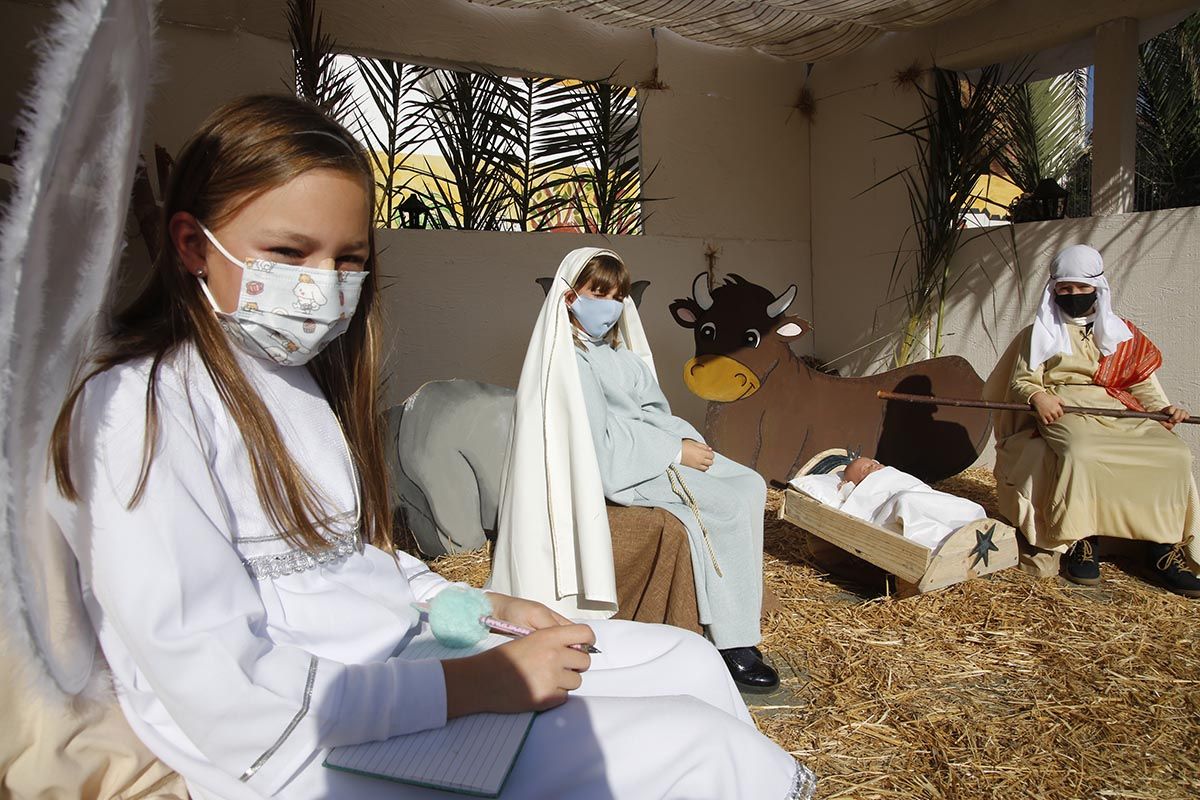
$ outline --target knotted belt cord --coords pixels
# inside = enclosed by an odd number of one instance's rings
[[[714,569],[718,577],[724,577],[719,564],[706,527],[701,516],[698,506],[679,471],[673,464],[667,467],[668,476],[672,490],[692,511],[700,527],[706,548],[710,556]]]

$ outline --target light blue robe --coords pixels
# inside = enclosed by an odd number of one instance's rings
[[[577,349],[581,387],[584,396],[606,498],[621,505],[663,508],[681,520],[689,532],[700,620],[718,648],[750,646],[760,642],[763,522],[766,493],[765,481],[755,472],[716,453],[713,465],[705,472],[675,463],[684,439],[705,440],[689,423],[671,414],[669,405],[648,365],[633,352],[583,340],[583,349]],[[690,491],[707,534],[707,540],[694,510],[680,495]]]

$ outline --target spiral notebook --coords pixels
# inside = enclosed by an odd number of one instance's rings
[[[483,797],[498,797],[528,734],[536,713],[525,712],[514,714],[481,713],[452,719],[443,727],[368,743],[332,748],[322,763],[325,767],[377,778]],[[509,640],[496,634],[492,634],[473,648],[455,649],[446,648],[431,637],[418,639],[404,649],[402,656],[409,659],[433,658],[440,659],[465,657]]]

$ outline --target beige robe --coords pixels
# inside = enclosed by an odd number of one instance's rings
[[[1195,534],[1200,526],[1199,503],[1188,446],[1156,421],[1069,414],[1049,425],[1041,425],[1032,414],[1004,412],[995,415],[997,492],[1001,511],[1020,528],[1031,545],[1041,550],[1061,553],[1075,540],[1094,535],[1166,543],[1178,542],[1192,536],[1187,552],[1194,562],[1200,557]],[[1026,403],[1040,389],[1060,397],[1067,405],[1121,409],[1125,406],[1092,382],[1101,355],[1083,326],[1069,325],[1073,352],[1052,357],[1036,370],[1028,365],[1032,325],[1016,337],[986,383],[984,395],[987,400]],[[1150,411],[1170,405],[1154,375],[1129,390]],[[1057,567],[1052,559],[1043,559],[1033,569],[1044,574]]]
[[[53,701],[35,687],[26,665],[14,653],[4,631],[0,629],[0,671],[5,677],[0,686],[0,798],[50,798],[66,800],[185,800],[188,796],[182,777],[154,756],[132,731],[114,697]]]

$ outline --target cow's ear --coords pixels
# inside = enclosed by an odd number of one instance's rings
[[[812,330],[812,324],[808,321],[795,316],[786,316],[781,318],[780,324],[776,330],[775,333],[786,339],[795,339]]]
[[[645,280],[640,280],[632,283],[629,295],[636,307],[640,308],[644,292],[649,286],[651,281]]]
[[[548,295],[554,279],[551,277],[540,277],[535,279],[535,281],[542,289],[545,295]]]
[[[681,326],[690,329],[695,327],[701,310],[699,305],[693,298],[687,298],[676,300],[670,304],[669,309],[676,322]]]

